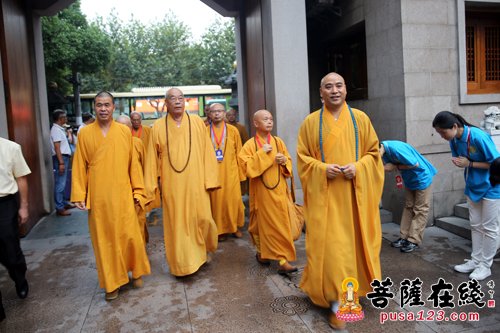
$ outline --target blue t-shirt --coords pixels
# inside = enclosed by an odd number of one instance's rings
[[[404,170],[400,170],[405,187],[411,190],[423,190],[427,188],[431,185],[434,176],[437,172],[436,168],[416,150],[410,145],[404,142],[391,140],[381,142],[385,149],[385,153],[382,157],[384,163],[388,163],[399,164],[407,166],[418,166],[412,169]]]
[[[464,130],[460,139],[455,138],[450,141],[451,152],[453,157],[461,156],[466,157],[473,162],[485,162],[492,163],[500,154],[497,150],[495,145],[490,136],[479,128],[464,126]],[[470,168],[466,167],[464,171],[465,185],[465,195],[469,197],[472,201],[477,202],[484,198],[491,199],[500,199],[500,185],[492,187],[489,181],[489,169]]]

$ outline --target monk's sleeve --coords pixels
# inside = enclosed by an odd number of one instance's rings
[[[255,145],[252,141],[248,141],[243,147],[238,157],[239,158],[242,170],[248,178],[256,178],[260,176],[269,168],[273,165],[274,161],[272,155],[265,152],[261,148],[255,151]]]
[[[278,139],[282,148],[282,152],[281,153],[287,157],[287,161],[286,164],[281,166],[281,170],[282,174],[286,177],[290,177],[292,176],[292,172],[293,164],[291,157],[287,148],[284,142],[279,138]]]
[[[310,120],[312,118],[307,118],[300,127],[299,132],[297,146],[297,165],[299,177],[300,178],[304,194],[304,204],[308,204],[309,199],[314,199],[314,204],[322,207],[326,207],[326,196],[318,194],[326,193],[327,189],[327,179],[326,174],[327,164],[322,162],[317,156],[319,148],[319,126],[314,126],[316,122]]]
[[[204,165],[198,166],[199,170],[204,169],[205,181],[205,190],[211,190],[216,189],[221,187],[221,183],[220,183],[218,163],[215,154],[210,138],[206,134],[205,128],[203,128],[203,135],[200,135],[202,141],[201,143],[204,147]],[[200,126],[205,127],[204,123],[200,120],[202,125]]]
[[[77,147],[75,153],[73,157],[72,170],[71,202],[85,202],[87,198],[88,177],[87,170],[87,162],[85,156],[85,146],[86,138],[83,131],[81,133],[81,137],[77,143]]]
[[[237,161],[238,165],[238,169],[239,177],[240,182],[246,180],[246,176],[243,170],[240,165],[241,163],[238,157],[240,152],[241,152],[242,147],[242,143],[241,138],[239,134],[239,132],[235,132],[234,138],[235,142],[235,154]]]
[[[139,161],[139,155],[134,145],[133,138],[130,134],[130,155],[129,175],[131,183],[133,194],[134,199],[138,200],[141,207],[143,210],[146,203],[146,196],[144,184],[143,169]]]
[[[148,143],[149,146],[145,149],[144,168],[144,179],[145,191],[148,203],[154,200],[156,191],[158,186],[159,169],[158,148],[157,150],[158,141],[156,127],[154,127],[150,133],[150,137]],[[155,123],[155,126],[159,125]]]
[[[359,133],[360,141],[360,150],[361,158],[355,163],[356,171],[356,175],[354,181],[357,195],[367,195],[377,201],[377,208],[382,194],[384,179],[384,172],[382,160],[379,151],[379,141],[376,133],[368,117],[363,113],[359,118],[359,123],[360,129]]]

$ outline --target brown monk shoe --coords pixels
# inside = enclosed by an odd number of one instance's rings
[[[242,238],[243,236],[242,232],[241,231],[237,229],[235,233],[233,233],[233,236],[236,238]]]
[[[338,319],[337,318],[334,312],[330,312],[328,320],[329,321],[329,325],[332,329],[337,330],[344,330],[346,326],[346,322]]]
[[[110,301],[116,299],[118,296],[119,292],[119,288],[118,288],[113,291],[108,293],[109,292],[106,292],[105,299],[106,301]]]
[[[281,275],[285,275],[290,273],[297,272],[298,270],[297,268],[293,266],[290,263],[286,262],[282,265],[280,265],[280,267],[277,272]]]
[[[134,288],[142,288],[144,284],[144,282],[142,278],[140,276],[139,278],[133,279],[132,283]]]

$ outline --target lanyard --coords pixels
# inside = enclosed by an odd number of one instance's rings
[[[324,106],[323,104],[320,112],[319,131],[319,142],[322,162],[325,163],[325,159],[323,145],[323,118]],[[358,150],[359,150],[359,136],[357,124],[353,113],[351,107],[347,104],[353,123],[354,127],[355,141],[356,157],[356,161],[358,160],[359,154]]]
[[[223,142],[226,136],[227,128],[226,124],[224,121],[224,126],[220,139],[218,138],[216,134],[212,123],[210,123],[211,135],[212,142],[214,146],[214,148],[219,149],[220,149],[221,145]]]
[[[259,138],[257,134],[255,136],[256,142],[259,148],[262,148],[263,144],[261,143]],[[267,139],[267,144],[270,144],[270,140],[271,138],[270,134],[268,134]]]

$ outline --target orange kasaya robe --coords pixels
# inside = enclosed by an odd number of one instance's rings
[[[316,111],[308,116],[300,127],[298,139],[298,170],[304,194],[306,228],[306,242],[307,264],[304,270],[300,286],[316,305],[329,308],[331,301],[339,301],[342,295],[342,281],[349,276],[357,279],[359,283],[358,295],[363,296],[372,289],[370,284],[374,278],[381,279],[380,261],[381,235],[381,226],[379,208],[384,179],[384,171],[378,148],[379,142],[374,129],[366,114],[356,109],[352,110],[356,120],[359,134],[359,158],[356,162],[356,145],[354,125],[346,103],[336,122],[329,111],[325,110],[323,117],[323,141],[325,164],[321,160],[319,137],[320,112]],[[357,173],[352,181],[340,176],[333,179],[326,179],[326,164],[338,164],[342,166],[354,162]]]
[[[153,123],[150,145],[146,152],[145,175],[145,180],[148,198],[153,197],[160,177],[162,198],[164,234],[166,257],[172,274],[176,276],[185,276],[195,272],[207,261],[207,252],[214,252],[217,247],[217,228],[211,214],[210,201],[208,191],[220,187],[217,164],[214,152],[203,121],[199,116],[185,113],[179,128],[169,114]],[[166,124],[168,118],[168,149],[167,142]]]
[[[223,158],[221,162],[218,162],[219,175],[221,182],[221,188],[210,192],[211,206],[212,214],[218,230],[219,235],[236,232],[238,227],[243,227],[244,223],[244,207],[241,195],[240,181],[247,179],[239,166],[238,159],[238,155],[242,147],[242,145],[238,130],[232,125],[222,122],[220,127],[212,126],[207,126],[207,132],[212,144],[214,150],[219,149],[223,152]],[[223,139],[224,127],[227,132]],[[210,132],[213,130],[215,135]]]
[[[139,129],[137,130],[132,129],[132,134],[133,136],[142,140],[144,147],[144,151],[146,151],[149,147],[149,143],[151,139],[151,134],[152,130],[151,127],[147,126],[140,125]],[[161,199],[160,192],[161,191],[157,190],[154,197],[152,201],[151,201],[146,204],[145,212],[150,212],[152,209],[161,207]]]
[[[140,227],[144,242],[146,243],[149,237],[147,228],[146,219],[146,213],[145,208],[140,205],[136,205],[136,211],[138,218],[139,225]],[[145,150],[143,142],[140,138],[134,137],[133,138],[134,149],[138,157],[139,164],[143,173],[144,166]]]
[[[245,126],[238,122],[237,122],[230,124],[237,128],[241,139],[242,144],[244,144],[247,140],[248,142],[249,135],[247,130]],[[248,194],[248,189],[249,185],[248,180],[245,180],[240,183],[240,186],[241,194],[244,195]]]
[[[138,199],[143,206],[145,201],[143,177],[141,169],[134,150],[132,136],[129,128],[113,121],[105,137],[102,133],[97,121],[81,129],[72,165],[72,187],[71,202],[86,202],[86,206],[89,210],[88,224],[97,265],[100,287],[110,292],[129,282],[128,272],[131,271],[134,279],[150,273],[150,267],[134,206],[134,198]]]
[[[250,180],[250,189],[249,196],[250,212],[249,231],[262,259],[280,260],[284,259],[291,262],[297,259],[292,235],[288,209],[288,202],[286,178],[292,176],[292,161],[284,143],[279,137],[271,137],[272,152],[265,153],[253,137],[245,143],[239,155],[240,164],[245,174]],[[286,165],[280,166],[275,161],[276,152],[284,154],[288,159]],[[264,143],[268,139],[260,138],[260,142]]]

